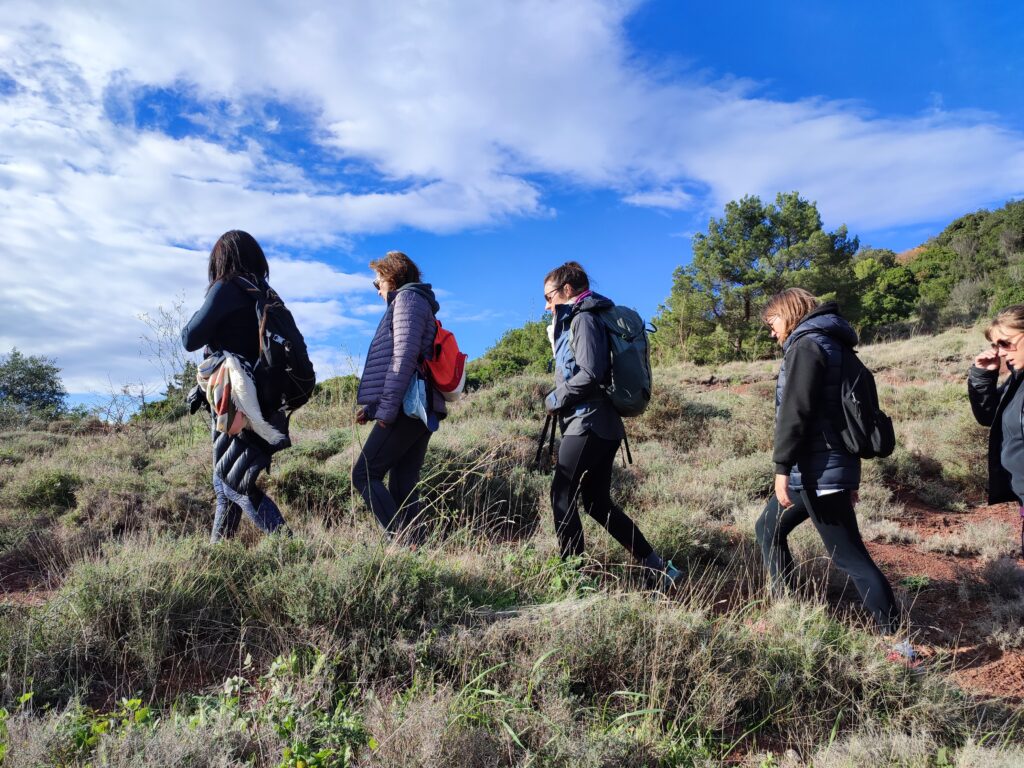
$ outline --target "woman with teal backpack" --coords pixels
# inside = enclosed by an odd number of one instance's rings
[[[604,527],[647,571],[660,588],[671,589],[683,578],[683,572],[661,558],[631,519],[611,500],[610,487],[614,462],[625,433],[622,419],[606,392],[611,373],[608,335],[598,314],[613,307],[612,301],[590,290],[589,277],[580,264],[570,261],[551,271],[544,280],[545,308],[553,314],[551,338],[555,359],[556,387],[545,397],[545,408],[556,420],[562,434],[551,491],[555,527],[562,559],[581,556],[584,551],[584,537],[580,514],[580,508]]]

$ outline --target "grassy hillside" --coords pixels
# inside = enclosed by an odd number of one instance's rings
[[[351,425],[352,402],[328,391],[296,417],[297,446],[279,457],[267,482],[296,534],[292,539],[257,536],[245,521],[238,541],[213,547],[206,542],[212,515],[207,426],[200,420],[116,429],[57,423],[0,435],[0,639],[2,765],[217,766],[688,766],[730,764],[758,766],[1010,766],[1024,762],[1020,701],[1024,694],[1024,574],[1016,560],[1015,509],[981,508],[986,434],[970,418],[962,379],[981,335],[957,331],[864,349],[903,441],[892,458],[868,464],[859,513],[873,552],[909,609],[909,628],[928,656],[918,671],[888,662],[842,576],[830,571],[811,527],[795,536],[808,593],[777,602],[766,601],[752,527],[771,485],[770,449],[775,362],[658,369],[657,397],[648,413],[628,425],[636,464],[616,469],[615,493],[658,549],[689,568],[687,583],[671,598],[648,593],[611,538],[586,521],[588,560],[560,564],[547,501],[548,474],[531,469],[547,378],[522,375],[476,393],[458,405],[432,442],[424,474],[435,527],[431,543],[414,551],[383,544],[369,513],[353,498],[347,473],[366,429]]]

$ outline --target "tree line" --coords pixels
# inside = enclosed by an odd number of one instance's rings
[[[925,244],[900,255],[889,249],[865,247],[844,226],[826,232],[816,204],[795,192],[778,194],[772,203],[751,195],[727,204],[722,217],[711,217],[706,231],[693,236],[691,262],[675,270],[670,292],[652,320],[658,330],[652,337],[652,354],[657,362],[687,361],[713,363],[771,357],[777,349],[759,319],[759,308],[768,297],[788,287],[803,287],[825,300],[835,300],[864,341],[936,331],[955,325],[970,324],[1006,305],[1024,302],[1024,201],[1010,202],[996,211],[981,210],[958,218]],[[470,383],[479,387],[521,371],[544,372],[551,355],[545,331],[548,317],[506,332],[483,356],[470,364]]]
[[[865,247],[844,226],[826,232],[816,204],[793,192],[778,194],[772,203],[751,195],[727,204],[721,217],[711,217],[706,231],[693,236],[691,263],[675,269],[670,292],[652,319],[658,330],[652,337],[652,354],[657,362],[685,361],[715,363],[772,356],[776,349],[759,320],[759,306],[771,295],[787,287],[802,286],[825,300],[834,299],[864,341],[936,331],[955,325],[970,324],[1008,305],[1024,302],[1024,200],[1010,202],[995,211],[981,210],[958,218],[923,245],[899,255],[890,249]],[[0,414],[42,413],[55,416],[63,411],[65,392],[53,359],[25,355],[15,349],[0,358]],[[484,355],[469,363],[468,382],[471,387],[483,386],[521,372],[546,373],[551,356],[546,330],[548,316],[507,331]],[[165,398],[142,406],[147,416],[172,418],[183,413],[182,397],[195,375],[187,366],[168,379]]]

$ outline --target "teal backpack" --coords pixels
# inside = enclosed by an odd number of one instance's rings
[[[641,415],[649,405],[652,392],[652,376],[649,352],[648,334],[656,330],[648,327],[637,311],[627,307],[617,305],[595,312],[606,330],[611,361],[610,370],[610,383],[603,387],[616,410],[623,417],[633,417]]]
[[[649,328],[636,310],[626,307],[615,305],[607,309],[596,311],[597,316],[606,329],[610,356],[610,382],[602,387],[618,413],[623,417],[633,417],[641,415],[650,403],[652,391],[652,376],[649,352],[648,334],[656,332],[655,326]],[[556,426],[554,417],[549,414],[540,437],[535,463],[540,468],[545,441],[550,440],[549,450],[553,458]],[[624,443],[628,464],[633,462],[627,438]]]

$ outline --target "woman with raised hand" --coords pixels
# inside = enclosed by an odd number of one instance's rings
[[[205,346],[208,355],[225,353],[234,357],[225,366],[240,366],[246,370],[233,379],[236,383],[250,380],[260,355],[259,328],[255,300],[236,278],[242,278],[258,286],[269,278],[269,267],[262,248],[250,234],[236,229],[222,235],[211,250],[208,266],[209,284],[204,302],[182,331],[182,343],[187,351],[195,351]],[[258,422],[265,426],[260,431],[267,437],[274,435],[274,445],[251,429],[238,430],[229,425],[225,432],[217,430],[217,416],[213,415],[213,481],[217,502],[211,537],[213,542],[233,536],[237,530],[243,511],[264,533],[273,533],[286,524],[275,502],[256,485],[259,474],[270,465],[272,453],[287,445],[287,419],[281,410],[262,414],[254,389],[249,393],[252,404],[247,423]]]
[[[1024,503],[1024,388],[1020,385],[1024,377],[1024,303],[1005,308],[999,313],[984,334],[992,346],[977,354],[968,375],[968,394],[974,416],[981,425],[990,427],[988,457],[989,482],[988,487],[988,500],[990,504],[1006,502]],[[1010,373],[1001,386],[997,383],[1003,361]],[[1022,529],[1022,546],[1024,546],[1024,529]]]
[[[785,353],[776,386],[776,417],[773,458],[775,466],[774,494],[754,527],[774,589],[793,586],[793,559],[786,539],[798,525],[810,518],[834,564],[852,578],[863,603],[882,633],[892,637],[900,628],[899,610],[891,586],[870,556],[859,531],[855,512],[861,475],[861,458],[847,451],[831,415],[841,412],[842,358],[858,344],[857,333],[841,315],[835,302],[822,303],[806,290],[794,287],[772,296],[760,315]],[[889,656],[912,661],[917,657],[908,641],[895,642]]]
[[[545,399],[546,411],[557,416],[562,435],[551,492],[555,529],[563,559],[581,556],[584,551],[584,536],[580,515],[580,508],[602,525],[653,576],[659,587],[666,589],[673,587],[682,579],[683,573],[656,553],[635,524],[611,499],[610,488],[613,465],[625,432],[622,420],[602,386],[610,382],[611,364],[607,333],[597,313],[615,306],[612,301],[590,290],[588,275],[579,263],[570,261],[551,271],[544,280],[545,308],[554,315],[551,335],[555,359],[556,387]]]
[[[440,309],[430,285],[422,282],[420,270],[407,255],[397,250],[369,263],[376,276],[374,287],[387,305],[366,356],[357,396],[357,423],[375,422],[353,467],[352,481],[385,531],[392,535],[404,534],[414,543],[422,541],[423,531],[418,490],[420,474],[431,435],[446,414],[445,399],[427,381],[425,406],[418,417],[407,414],[403,405],[415,375],[420,376],[421,363],[431,355],[436,331],[435,315]],[[385,485],[384,476],[389,473],[389,483]]]

